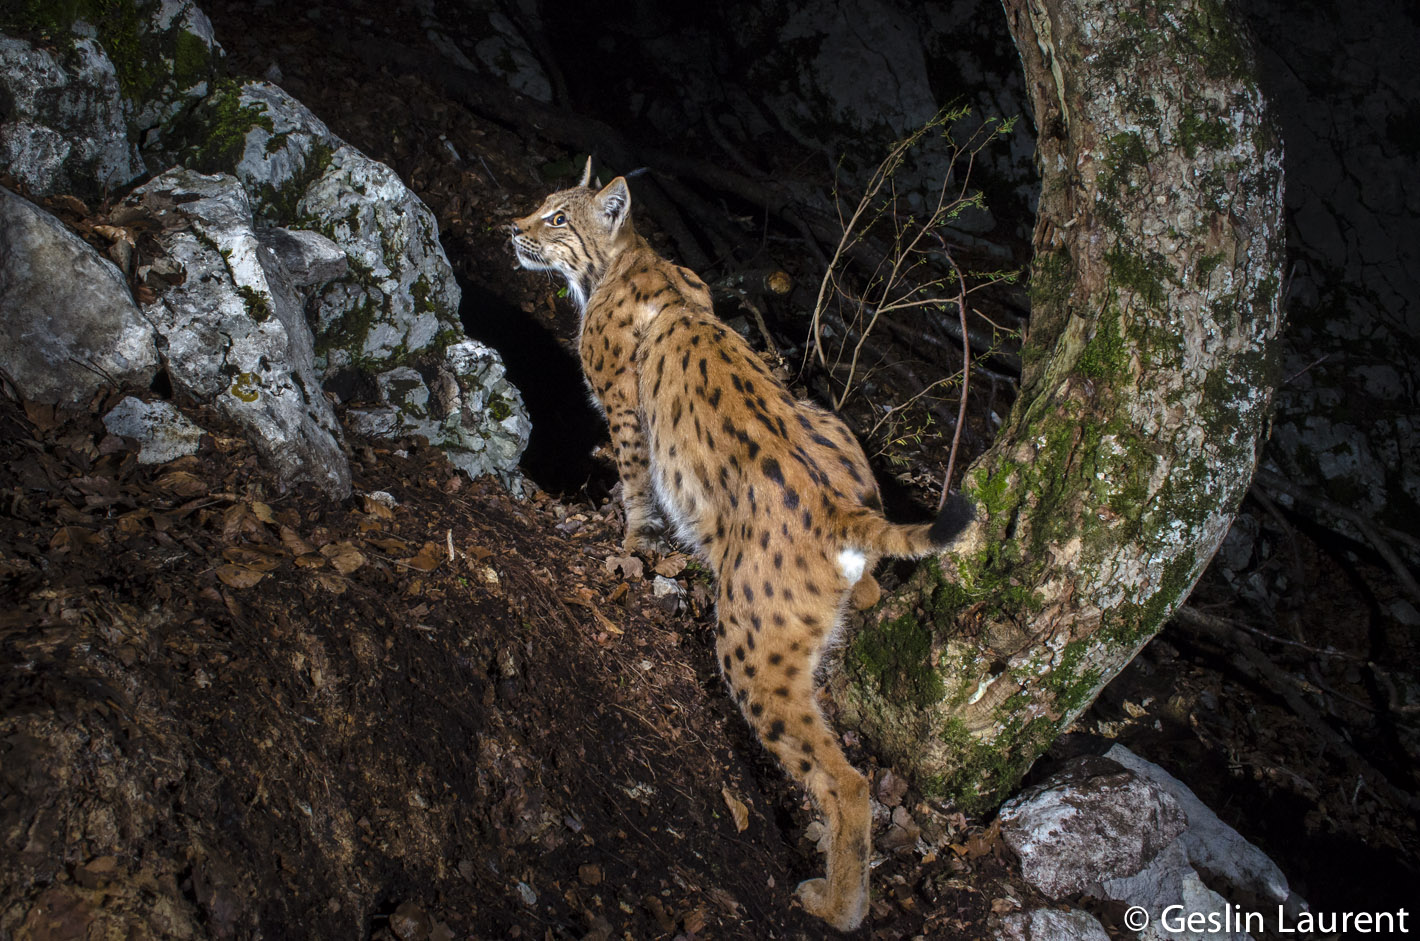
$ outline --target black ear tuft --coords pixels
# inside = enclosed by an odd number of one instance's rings
[[[976,507],[972,500],[959,491],[949,494],[936,519],[929,530],[928,536],[932,543],[940,547],[945,547],[976,518]]]
[[[630,194],[625,178],[619,176],[600,190],[595,198],[596,204],[603,217],[605,224],[610,231],[615,232],[624,221],[629,211],[630,203]]]

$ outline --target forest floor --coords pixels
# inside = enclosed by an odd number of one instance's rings
[[[0,875],[0,936],[44,938],[821,938],[826,931],[792,902],[792,886],[820,870],[813,812],[756,741],[724,692],[712,655],[708,575],[684,556],[625,558],[609,464],[585,456],[602,434],[563,341],[575,331],[572,311],[549,280],[514,270],[501,227],[569,175],[579,159],[531,133],[477,118],[433,86],[342,53],[319,15],[293,25],[278,9],[204,3],[236,71],[259,75],[278,63],[282,84],[352,143],[395,168],[433,209],[464,290],[468,330],[501,349],[534,414],[527,497],[518,499],[493,480],[469,481],[422,442],[348,439],[357,496],[340,505],[309,489],[277,493],[252,450],[212,412],[189,410],[212,433],[196,456],[149,468],[95,419],[0,400],[0,832],[23,849]],[[1107,691],[1052,758],[1117,739],[1178,775],[1224,818],[1273,855],[1304,897],[1326,909],[1397,907],[1415,883],[1418,839],[1410,806],[1375,788],[1288,706],[1288,697],[1229,665],[1236,653],[1170,627]],[[990,824],[924,800],[849,739],[850,758],[873,777],[878,864],[868,937],[982,938],[997,914],[1042,905]],[[1386,574],[1319,531],[1287,525],[1277,535],[1307,599],[1288,610],[1306,650],[1255,640],[1301,679],[1308,696],[1403,790],[1415,793],[1409,729],[1384,720],[1369,662],[1379,649],[1413,664],[1416,643],[1373,616]],[[1194,597],[1212,613],[1247,620],[1235,591],[1211,574]],[[1093,906],[1114,936],[1120,911]],[[972,420],[984,435],[990,408],[979,402]],[[400,39],[423,42],[416,23]]]

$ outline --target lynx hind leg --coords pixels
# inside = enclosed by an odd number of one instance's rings
[[[732,610],[722,594],[717,649],[726,678],[747,720],[794,780],[804,786],[825,820],[828,832],[827,876],[802,882],[796,891],[806,910],[844,932],[855,929],[867,912],[870,850],[870,811],[866,778],[848,763],[832,731],[815,704],[813,672],[823,632],[818,626],[831,624],[838,611],[825,612],[821,619],[802,616],[796,624],[786,615],[786,626],[764,631],[758,626],[766,620],[746,608]]]

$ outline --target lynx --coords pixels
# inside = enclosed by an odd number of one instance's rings
[[[847,760],[815,701],[816,667],[838,630],[855,585],[863,601],[877,595],[870,571],[880,556],[915,557],[946,547],[974,515],[970,503],[959,496],[931,524],[897,525],[885,520],[876,483],[861,447],[841,420],[813,404],[797,400],[775,379],[745,341],[715,318],[707,285],[695,274],[660,257],[632,227],[628,184],[621,176],[599,189],[592,186],[590,157],[579,185],[549,195],[533,213],[512,223],[512,245],[522,267],[562,274],[581,312],[579,347],[585,377],[609,424],[623,495],[626,549],[642,549],[666,519],[680,539],[693,547],[717,575],[717,657],[736,702],[765,745],[808,792],[827,822],[827,876],[801,882],[796,891],[805,909],[843,931],[855,929],[866,915],[871,844],[867,781]]]

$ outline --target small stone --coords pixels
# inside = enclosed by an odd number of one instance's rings
[[[109,433],[137,440],[141,444],[137,462],[143,464],[162,464],[197,452],[204,431],[185,417],[172,405],[165,401],[148,402],[129,396],[122,400],[102,418]]]
[[[675,614],[685,603],[685,591],[676,581],[661,575],[656,575],[653,580],[652,591],[654,603],[669,615]]]
[[[391,930],[400,941],[425,941],[428,937],[433,922],[425,911],[414,903],[406,901],[400,904],[390,917],[389,924]]]

